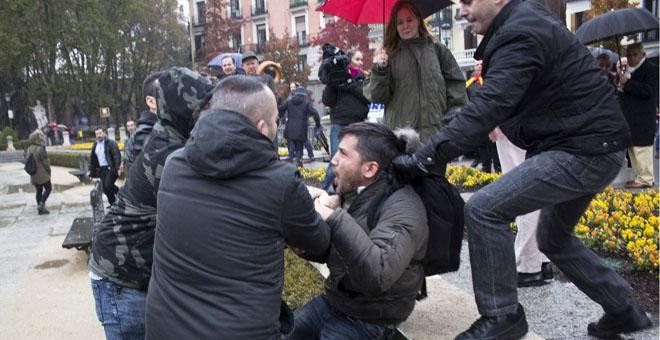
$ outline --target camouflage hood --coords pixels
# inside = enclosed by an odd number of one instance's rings
[[[186,138],[194,125],[195,113],[199,110],[200,106],[206,103],[213,88],[209,80],[194,72],[186,68],[175,67],[161,72],[158,78],[158,82],[156,98],[158,106],[158,117],[163,125],[168,125],[173,127]]]
[[[44,145],[44,139],[39,131],[33,131],[29,136],[29,140],[30,144],[35,145]]]

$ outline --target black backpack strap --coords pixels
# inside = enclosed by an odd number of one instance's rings
[[[385,201],[390,197],[394,190],[388,189],[376,196],[372,202],[369,207],[367,218],[367,225],[370,231],[375,228],[377,222],[380,217],[380,211]]]

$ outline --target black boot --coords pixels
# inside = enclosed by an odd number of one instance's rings
[[[513,313],[499,316],[489,317],[483,316],[474,322],[469,329],[458,335],[454,340],[487,339],[509,339],[513,340],[522,338],[528,331],[528,326],[523,307],[518,303],[518,310]]]
[[[38,205],[37,210],[38,208],[38,214],[40,215],[49,214],[49,212],[45,207],[45,203],[43,202],[39,202]]]
[[[646,314],[638,305],[634,304],[621,312],[615,313],[605,313],[597,323],[590,323],[588,326],[588,334],[595,337],[602,338],[613,338],[622,333],[629,333],[652,327],[652,323]]]

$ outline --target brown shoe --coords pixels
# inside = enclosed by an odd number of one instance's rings
[[[652,185],[641,183],[636,181],[632,181],[632,183],[627,184],[626,183],[625,188],[634,189],[639,189],[650,188],[651,186]]]

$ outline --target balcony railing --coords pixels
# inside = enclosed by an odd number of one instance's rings
[[[252,16],[255,16],[264,15],[268,13],[267,9],[264,4],[259,4],[257,5],[252,7]]]
[[[234,9],[232,8],[230,12],[230,17],[233,19],[242,19],[242,17],[240,9]]]
[[[457,51],[451,51],[454,56],[460,68],[466,68],[470,67],[474,65],[474,54],[476,50],[477,49],[467,49],[469,50]]]
[[[308,3],[307,0],[290,0],[290,8],[292,8],[302,6],[307,6]]]

